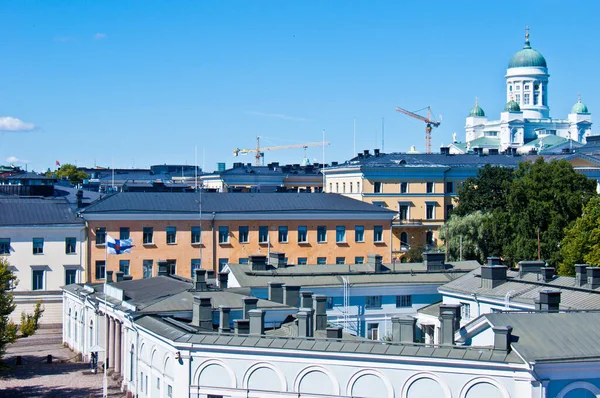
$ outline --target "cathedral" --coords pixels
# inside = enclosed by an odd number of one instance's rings
[[[524,47],[515,53],[510,59],[505,77],[506,81],[506,105],[500,115],[500,120],[489,120],[477,100],[466,119],[466,143],[454,142],[450,147],[450,153],[460,153],[479,152],[492,153],[510,151],[521,153],[550,153],[582,146],[591,132],[592,119],[587,107],[578,99],[567,118],[563,119],[551,118],[548,104],[549,92],[549,76],[547,63],[543,55],[531,47],[527,28]]]

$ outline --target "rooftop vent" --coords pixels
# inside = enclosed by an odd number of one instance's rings
[[[380,150],[378,149],[374,149],[374,155],[375,157],[379,157],[380,155]]]
[[[441,252],[423,252],[423,263],[427,271],[436,271],[445,270],[445,253]]]

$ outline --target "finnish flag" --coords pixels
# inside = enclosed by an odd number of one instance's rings
[[[125,253],[131,253],[131,249],[133,246],[133,239],[125,239],[123,240],[115,239],[107,235],[106,240],[106,249],[108,254],[117,254],[117,255]]]

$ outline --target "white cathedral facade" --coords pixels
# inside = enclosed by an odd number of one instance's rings
[[[506,75],[506,105],[498,120],[489,120],[477,102],[466,119],[466,143],[454,142],[450,147],[450,153],[465,153],[480,150],[487,153],[491,149],[502,152],[514,147],[518,153],[528,153],[533,150],[537,152],[546,152],[553,148],[575,147],[585,144],[587,136],[591,135],[592,118],[586,106],[579,99],[566,119],[558,119],[550,117],[550,109],[548,105],[549,89],[549,75],[546,61],[542,54],[531,47],[528,32],[524,47],[510,58]]]

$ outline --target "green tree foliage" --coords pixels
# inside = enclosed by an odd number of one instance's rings
[[[480,211],[485,213],[492,212],[494,209],[504,207],[506,203],[506,192],[509,188],[513,178],[513,169],[488,164],[479,170],[476,177],[471,177],[465,180],[458,192],[458,206],[453,210],[453,215],[464,216],[476,211]]]
[[[52,176],[52,174],[55,174],[57,178],[61,179],[65,177],[73,184],[79,184],[85,179],[89,178],[89,174],[85,173],[84,171],[80,170],[74,165],[67,163],[61,166],[55,173],[48,172],[46,176]]]
[[[39,326],[39,321],[44,311],[41,300],[36,302],[33,314],[28,314],[22,311],[21,317],[21,321],[20,330],[22,337],[28,337],[34,334],[38,330]]]
[[[477,260],[481,263],[485,263],[486,259],[489,254],[485,242],[486,237],[485,232],[485,225],[491,218],[491,214],[479,211],[475,211],[464,216],[453,215],[440,232],[440,237],[448,247],[449,258],[455,261],[460,259],[461,236],[462,238],[462,260]]]
[[[575,264],[588,264],[594,266],[600,266],[600,197],[593,197],[584,208],[582,216],[577,219],[571,226],[566,229],[564,238],[561,243],[561,249],[560,253],[562,258],[559,268],[560,275],[574,275],[575,271]]]
[[[421,246],[411,246],[407,252],[406,252],[404,257],[406,260],[406,262],[412,263],[416,263],[423,262],[423,254],[425,251],[425,247]]]
[[[15,307],[12,291],[17,283],[17,279],[12,271],[8,262],[5,258],[0,258],[0,358],[4,355],[7,344],[12,343],[16,337],[16,333],[13,333],[13,329],[9,320],[9,316],[13,311]]]

